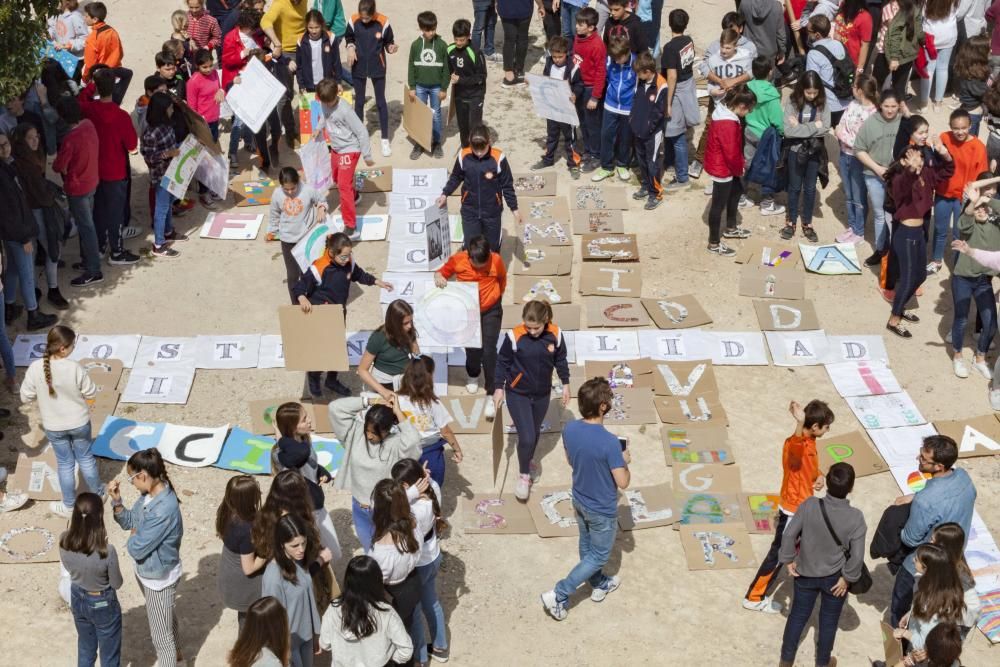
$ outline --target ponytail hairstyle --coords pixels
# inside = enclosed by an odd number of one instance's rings
[[[258,599],[247,608],[246,615],[237,640],[228,656],[228,664],[232,667],[252,667],[260,657],[264,648],[269,649],[277,658],[283,667],[288,667],[290,659],[290,636],[287,612],[280,602],[272,596],[266,596]]]
[[[390,345],[404,350],[411,353],[416,342],[417,332],[412,322],[413,310],[409,303],[401,299],[397,299],[390,303],[386,311],[384,324],[379,329],[384,335]],[[411,317],[411,326],[408,332],[404,327],[404,321],[406,317]]]
[[[52,383],[51,362],[51,357],[65,349],[70,348],[75,344],[76,336],[75,332],[71,328],[61,325],[56,325],[49,330],[47,337],[45,352],[43,358],[43,366],[44,374],[49,396],[53,397],[57,395]]]
[[[129,472],[133,474],[141,472],[145,472],[150,478],[155,479],[168,486],[172,489],[177,496],[176,489],[170,480],[162,457],[158,449],[153,448],[137,451],[128,459],[126,467]],[[178,495],[177,503],[181,502]]]
[[[408,486],[413,486],[425,477],[425,470],[419,462],[410,458],[406,458],[397,462],[391,469],[391,475],[394,480]],[[443,519],[438,497],[432,485],[428,485],[426,493],[431,502],[435,519],[434,527],[436,534],[440,535],[447,529],[448,525],[447,521]]]
[[[299,537],[306,538],[305,560],[308,564],[316,558],[316,546],[312,541],[306,524],[298,516],[287,514],[279,518],[275,526],[273,538],[272,555],[281,572],[283,578],[296,585],[297,581],[295,562],[286,554],[284,545]]]
[[[394,479],[383,479],[377,483],[372,494],[373,520],[375,528],[373,542],[379,540],[387,534],[391,534],[394,545],[399,552],[412,554],[419,552],[420,546],[414,533],[416,525],[403,485]]]
[[[108,556],[108,543],[105,525],[103,518],[103,503],[100,497],[93,493],[80,493],[76,499],[68,531],[64,533],[60,539],[59,546],[66,551],[90,555],[96,551],[102,559]]]
[[[252,525],[261,503],[261,491],[256,479],[250,475],[235,475],[227,483],[223,500],[217,509],[215,526],[217,535],[220,539],[224,538],[226,532],[231,522],[236,518]]]
[[[378,630],[378,618],[375,611],[386,610],[390,607],[385,601],[385,592],[382,573],[379,565],[371,556],[359,555],[352,558],[347,565],[344,577],[344,584],[341,595],[331,602],[331,606],[340,608],[342,620],[340,631],[349,633],[360,640],[375,634]]]
[[[399,394],[407,396],[414,405],[427,409],[438,400],[434,390],[434,376],[435,362],[431,356],[420,356],[410,360],[403,373],[398,391]]]
[[[296,516],[309,532],[309,545],[307,549],[307,560],[311,562],[315,557],[320,543],[318,531],[313,514],[313,508],[306,480],[300,473],[294,470],[285,470],[278,473],[273,479],[267,496],[263,504],[254,517],[251,537],[256,554],[261,558],[268,559],[273,557],[272,551],[275,527],[282,516],[286,514]]]
[[[867,101],[874,105],[878,104],[878,92],[877,83],[874,77],[862,75],[855,79],[855,88],[860,90]]]
[[[946,550],[934,544],[922,544],[916,549],[915,558],[925,569],[914,596],[912,610],[913,617],[922,621],[928,621],[935,616],[942,622],[961,622],[965,610],[964,593],[958,572],[952,559]]]
[[[547,325],[553,321],[553,311],[551,306],[547,301],[539,300],[533,300],[525,304],[522,310],[522,319],[525,323],[529,322],[538,325]]]

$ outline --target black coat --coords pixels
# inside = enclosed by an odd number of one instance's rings
[[[37,225],[23,189],[18,179],[17,174],[12,164],[0,161],[0,202],[4,202],[0,209],[0,240],[21,243],[26,243],[33,240],[37,235]]]
[[[899,505],[891,505],[883,512],[869,547],[870,557],[875,558],[886,558],[891,572],[895,574],[902,565],[903,561],[914,549],[902,543],[901,534],[910,514],[910,503]]]

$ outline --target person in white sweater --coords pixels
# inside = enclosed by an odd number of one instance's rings
[[[363,555],[352,558],[347,565],[342,595],[334,599],[323,615],[319,641],[321,649],[332,651],[332,667],[353,667],[357,665],[384,665],[389,663],[404,664],[411,659],[413,652],[412,642],[400,617],[386,602],[382,570],[373,558]]]
[[[80,364],[68,358],[75,347],[76,333],[68,327],[58,325],[49,330],[44,357],[33,362],[27,370],[20,389],[21,400],[26,403],[37,401],[43,429],[55,452],[62,500],[50,502],[50,510],[60,516],[71,518],[76,496],[75,485],[76,481],[75,470],[78,463],[83,478],[89,489],[103,498],[107,492],[100,479],[96,461],[92,451],[91,417],[88,403],[97,393],[97,387]]]

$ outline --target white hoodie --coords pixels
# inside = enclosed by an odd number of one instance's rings
[[[376,630],[373,634],[360,640],[351,632],[343,629],[342,612],[341,607],[331,604],[323,615],[319,640],[321,648],[332,652],[332,667],[367,667],[373,665],[386,665],[390,660],[399,663],[406,663],[413,654],[412,640],[397,612],[386,603],[383,609],[375,609]]]

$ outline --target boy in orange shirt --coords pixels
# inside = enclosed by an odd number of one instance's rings
[[[797,422],[795,431],[784,443],[782,458],[783,474],[775,535],[770,548],[746,594],[743,604],[744,609],[769,613],[780,613],[782,605],[767,595],[781,568],[778,557],[782,542],[782,535],[788,522],[802,502],[824,487],[824,478],[819,469],[816,439],[826,434],[834,420],[834,413],[824,401],[812,400],[803,408],[798,402],[792,401],[788,410]]]
[[[105,23],[107,16],[107,9],[103,2],[93,2],[84,7],[85,21],[91,30],[85,41],[84,54],[83,79],[89,82],[92,68],[97,64],[104,64],[111,68],[117,68],[121,66],[123,58],[123,49],[118,32],[113,28]]]
[[[497,359],[497,344],[501,327],[502,313],[501,299],[506,287],[507,277],[506,269],[500,254],[491,251],[490,242],[482,234],[468,239],[466,250],[452,255],[441,269],[434,276],[436,287],[443,288],[447,284],[447,280],[454,275],[460,281],[478,283],[481,315],[482,348],[466,348],[466,369],[468,376],[466,390],[471,394],[478,393],[480,372],[485,371],[485,388],[488,396],[493,396],[495,389],[495,371]],[[491,400],[486,402],[485,417],[491,420],[495,414],[495,407]]]

